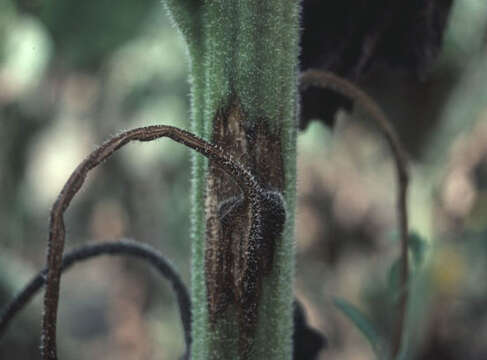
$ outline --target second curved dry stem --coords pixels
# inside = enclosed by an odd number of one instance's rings
[[[360,106],[375,122],[383,134],[391,150],[394,160],[396,171],[398,184],[397,199],[397,205],[398,219],[400,231],[401,249],[401,268],[400,275],[401,289],[399,303],[398,316],[393,335],[392,342],[392,353],[395,358],[400,350],[407,308],[408,291],[407,287],[409,274],[408,267],[408,226],[407,203],[407,192],[409,181],[409,172],[407,156],[391,123],[384,112],[371,97],[351,82],[345,79],[331,73],[319,70],[309,70],[301,74],[300,79],[300,91],[304,91],[309,87],[318,87],[331,89],[350,99]]]
[[[77,263],[95,257],[102,255],[124,255],[142,259],[157,269],[160,274],[170,282],[175,294],[179,309],[184,332],[184,336],[186,345],[186,353],[188,353],[191,345],[191,304],[189,294],[187,289],[180,277],[163,255],[149,245],[130,240],[120,240],[122,241],[100,243],[83,245],[70,251],[63,256],[61,271],[63,272],[67,270]],[[46,282],[47,269],[43,269],[25,286],[5,308],[0,315],[0,338],[9,325],[14,316],[25,307]]]

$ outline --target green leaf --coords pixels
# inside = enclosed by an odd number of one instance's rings
[[[400,270],[401,260],[402,259],[398,258],[392,264],[388,272],[388,289],[394,300],[395,301],[397,301],[400,284]]]
[[[358,308],[344,299],[338,298],[334,298],[333,303],[345,316],[349,318],[365,337],[368,341],[372,347],[373,351],[378,355],[379,346],[380,344],[380,336],[371,322]]]
[[[428,245],[425,239],[421,237],[417,232],[413,232],[409,234],[408,243],[409,248],[412,254],[412,256],[415,266],[420,266],[423,262],[425,253]]]
[[[426,250],[428,245],[425,239],[415,232],[412,232],[408,238],[408,245],[412,260],[409,267],[409,280],[405,287],[409,287],[413,277],[418,269],[423,263]],[[388,289],[393,303],[396,303],[399,299],[401,292],[405,290],[401,285],[400,279],[401,275],[401,268],[402,260],[399,256],[392,264],[388,272],[387,283]]]

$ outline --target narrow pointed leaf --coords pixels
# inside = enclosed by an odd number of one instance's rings
[[[338,298],[334,298],[333,302],[336,307],[348,318],[349,318],[365,337],[367,339],[375,353],[377,354],[380,342],[380,337],[378,333],[373,325],[367,317],[355,306],[349,302],[344,299]]]

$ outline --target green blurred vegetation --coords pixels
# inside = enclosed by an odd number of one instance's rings
[[[1,0],[0,9],[0,247],[0,304],[5,304],[36,270],[43,266],[47,234],[47,222],[50,206],[70,172],[98,143],[123,129],[157,123],[165,123],[185,127],[189,126],[187,67],[184,47],[158,1],[123,1],[115,3],[108,1],[50,1],[46,2]],[[188,197],[190,166],[188,152],[167,140],[155,144],[131,145],[91,176],[86,188],[77,198],[67,217],[68,239],[67,247],[88,241],[115,240],[121,237],[132,237],[155,245],[172,260],[185,279],[189,280]],[[60,315],[60,356],[64,359],[102,358],[174,358],[182,353],[183,346],[182,332],[169,288],[143,264],[121,259],[100,259],[80,266],[64,278]],[[15,359],[30,359],[38,357],[41,308],[39,299],[12,324],[7,337],[0,344],[0,359],[15,354]]]
[[[49,209],[64,181],[85,155],[109,136],[131,127],[160,123],[189,128],[187,64],[184,46],[158,1],[77,1],[0,0],[0,307],[44,264]],[[410,351],[404,358],[421,359],[487,359],[487,283],[484,278],[487,268],[487,4],[482,0],[455,1],[442,54],[423,83],[379,65],[362,85],[383,107],[392,118],[412,158],[412,183],[409,206],[411,227],[426,244],[421,252],[424,261],[414,268],[408,322]],[[388,337],[393,323],[392,309],[397,289],[393,267],[398,255],[394,198],[395,181],[388,148],[370,123],[359,114],[341,114],[333,132],[315,123],[299,138],[297,240],[298,260],[296,294],[305,303],[310,321],[330,338],[323,359],[373,359],[375,354],[357,329],[333,305],[333,297],[344,298],[363,312],[381,337]],[[92,174],[67,214],[67,247],[80,243],[130,237],[153,244],[168,256],[189,284],[189,155],[183,147],[163,139],[155,144],[132,144]],[[60,359],[173,359],[182,353],[182,333],[170,289],[143,265],[124,259],[98,259],[77,267],[63,277],[60,316]],[[13,322],[7,337],[0,342],[0,358],[30,359],[38,357],[41,310],[39,298]]]

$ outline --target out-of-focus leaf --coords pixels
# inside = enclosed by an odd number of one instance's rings
[[[388,289],[394,303],[398,299],[400,275],[400,262],[401,264],[400,258],[394,261],[391,266],[388,272],[388,276],[387,281]]]
[[[418,233],[414,232],[409,234],[408,244],[412,255],[415,267],[421,266],[424,260],[426,250],[428,245],[425,239],[421,237]]]
[[[334,298],[333,303],[345,316],[349,318],[365,337],[367,339],[377,356],[380,344],[380,337],[378,333],[373,325],[367,317],[355,306],[344,299],[338,298]]]
[[[125,42],[134,38],[139,34],[140,29],[145,23],[147,17],[153,13],[155,8],[159,11],[158,2],[154,0],[142,1],[121,0],[114,2],[109,0],[89,1],[80,1],[68,0],[62,1],[48,0],[43,3],[40,17],[47,27],[56,47],[56,52],[63,55],[63,60],[69,64],[86,69],[97,69],[104,59],[108,55]]]
[[[425,239],[421,237],[418,233],[413,232],[409,235],[408,244],[412,257],[413,262],[409,264],[409,280],[407,284],[408,288],[411,281],[411,277],[415,275],[415,271],[422,265],[427,247],[427,243]],[[387,283],[389,291],[393,302],[396,302],[399,298],[400,292],[404,290],[400,288],[401,261],[401,257],[398,257],[392,264],[388,272]]]
[[[425,159],[432,167],[433,174],[437,177],[443,176],[447,166],[445,166],[449,152],[444,150],[452,146],[453,142],[461,136],[466,134],[474,129],[475,125],[481,122],[485,121],[485,109],[487,105],[487,88],[485,85],[487,82],[487,55],[473,56],[472,57],[467,68],[462,74],[461,78],[452,90],[447,103],[443,106],[442,111],[441,121],[429,139],[427,153]]]

